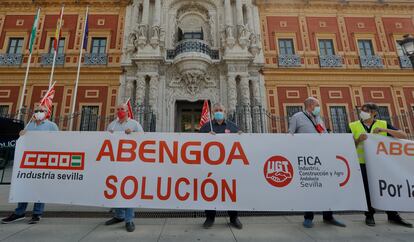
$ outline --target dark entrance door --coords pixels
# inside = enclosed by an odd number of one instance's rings
[[[203,101],[190,102],[188,101],[177,101],[176,104],[176,115],[175,132],[198,132],[200,128],[199,125],[200,120],[202,111]]]

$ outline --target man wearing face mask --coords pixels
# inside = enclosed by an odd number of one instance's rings
[[[225,119],[225,107],[221,103],[217,103],[212,106],[213,118],[210,125],[210,122],[206,122],[200,129],[200,133],[222,134],[229,133],[241,133],[237,125],[230,121]],[[206,218],[203,227],[207,229],[212,227],[214,223],[216,214],[215,210],[205,210]],[[238,211],[227,211],[230,218],[230,225],[238,229],[242,229],[242,224],[238,218]]]
[[[319,100],[313,97],[308,97],[304,102],[305,110],[297,113],[293,115],[289,121],[289,133],[293,134],[300,133],[327,133],[325,126],[320,116],[320,107]],[[340,222],[333,217],[333,212],[327,211],[323,213],[323,221],[327,224],[342,227],[346,227],[346,225]],[[314,212],[306,212],[304,216],[304,220],[303,225],[306,228],[312,228],[313,224]]]
[[[132,119],[128,117],[128,106],[125,104],[121,104],[117,106],[117,119],[111,122],[108,127],[107,130],[112,133],[115,132],[125,132],[126,134],[130,134],[133,132],[143,132],[143,128],[137,121]],[[133,221],[134,217],[134,212],[133,208],[115,208],[114,210],[115,214],[113,218],[105,222],[105,225],[111,225],[119,223],[125,221],[125,227],[128,232],[132,232],[136,229]]]
[[[349,124],[350,131],[349,132],[353,134],[356,146],[364,184],[368,207],[368,212],[364,213],[366,217],[365,221],[368,226],[375,226],[375,222],[374,217],[375,209],[371,206],[368,181],[364,155],[363,142],[368,138],[367,133],[382,135],[402,139],[407,139],[407,133],[397,129],[390,124],[383,120],[376,119],[379,108],[375,103],[367,103],[362,106],[360,114],[360,120],[353,122]],[[413,225],[401,218],[397,211],[386,211],[389,222],[411,228],[413,227]]]
[[[58,126],[53,122],[47,119],[48,108],[45,106],[39,106],[35,107],[33,116],[29,123],[24,130],[20,131],[20,136],[22,136],[28,131],[32,132],[33,131],[59,131]],[[7,217],[2,219],[2,223],[6,224],[14,222],[25,219],[25,214],[28,203],[19,203],[14,213]],[[35,224],[39,222],[44,210],[45,204],[43,203],[34,203],[33,211],[32,216],[28,223],[31,224]]]

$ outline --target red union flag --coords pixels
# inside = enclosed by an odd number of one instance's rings
[[[128,109],[128,118],[134,119],[134,117],[132,107],[130,100],[129,98],[127,102],[127,104],[126,102]]]
[[[54,95],[55,93],[54,84],[53,84],[46,93],[40,102],[40,105],[45,106],[48,108],[48,112],[46,116],[48,119],[51,115],[51,113],[53,101]]]
[[[204,103],[202,110],[201,119],[199,124],[200,126],[200,128],[207,122],[210,120],[210,114],[209,105],[207,100],[205,100]]]

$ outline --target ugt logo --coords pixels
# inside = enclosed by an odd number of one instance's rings
[[[265,162],[264,167],[264,176],[268,183],[276,187],[282,187],[286,186],[290,183],[293,178],[293,168],[289,160],[282,156],[272,156]]]
[[[37,169],[43,169],[66,170],[84,170],[85,158],[85,152],[56,152],[34,151],[24,151],[23,157],[21,161],[20,168]]]

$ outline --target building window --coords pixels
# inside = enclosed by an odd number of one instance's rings
[[[404,53],[402,47],[397,41],[396,44],[396,48],[398,56],[401,56],[399,57],[404,56],[406,55]]]
[[[335,55],[333,43],[333,40],[329,39],[320,39],[319,42],[319,47],[320,55],[325,56],[331,55]]]
[[[282,55],[294,55],[295,53],[294,48],[293,39],[280,39],[278,40],[279,46],[279,54]]]
[[[286,114],[289,121],[291,117],[295,114],[302,111],[302,106],[286,106]]]
[[[107,39],[105,38],[92,38],[92,44],[91,53],[96,54],[105,54],[106,52],[106,45]]]
[[[65,46],[65,38],[60,38],[59,41],[58,47],[57,54],[64,54]],[[49,54],[53,54],[54,53],[54,49],[53,45],[54,41],[54,38],[51,38],[49,48]]]
[[[0,105],[0,117],[4,117],[8,116],[9,112],[9,105]]]
[[[82,106],[81,118],[80,127],[80,131],[97,131],[99,118],[99,106]]]
[[[332,124],[332,131],[335,133],[346,133],[347,131],[348,123],[348,119],[347,115],[346,108],[345,106],[331,106],[330,108],[330,112]]]
[[[21,54],[22,52],[23,43],[24,39],[22,38],[10,38],[9,43],[9,45],[7,51],[8,54]]]
[[[378,114],[377,119],[383,120],[387,121],[388,124],[392,124],[390,115],[389,110],[387,106],[379,106]]]
[[[371,40],[358,40],[358,44],[359,52],[361,56],[372,56],[376,53],[374,53],[373,45]]]

